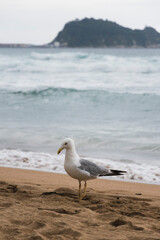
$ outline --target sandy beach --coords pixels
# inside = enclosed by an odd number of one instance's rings
[[[66,175],[35,171],[0,167],[0,240],[45,240],[49,239],[60,240],[67,239],[84,240],[123,240],[127,239],[132,240],[160,240],[160,186],[156,185],[144,184],[110,180],[97,179],[92,181],[88,181],[88,185],[86,197],[80,202],[77,197],[78,187],[78,182]]]

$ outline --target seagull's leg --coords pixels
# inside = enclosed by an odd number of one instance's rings
[[[87,182],[85,181],[84,185],[84,189],[83,193],[80,198],[82,200],[86,194]]]
[[[79,181],[79,193],[78,196],[80,200],[81,198],[81,181]]]

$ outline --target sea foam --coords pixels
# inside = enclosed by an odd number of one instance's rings
[[[60,173],[65,174],[64,166],[64,154],[58,155],[52,155],[47,153],[39,152],[24,151],[16,149],[2,149],[0,152],[0,166],[17,168],[26,169],[45,171],[56,173]],[[95,163],[103,166],[110,169],[124,170],[128,172],[125,175],[116,177],[103,177],[109,179],[114,179],[127,181],[140,182],[145,183],[160,184],[160,166],[155,166],[137,163],[129,161],[116,161],[107,159],[103,159],[91,158],[87,157],[85,158]]]

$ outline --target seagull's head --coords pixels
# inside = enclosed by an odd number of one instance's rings
[[[67,149],[73,149],[75,146],[74,141],[70,138],[65,138],[62,143],[57,153],[59,154],[63,149],[69,150]]]

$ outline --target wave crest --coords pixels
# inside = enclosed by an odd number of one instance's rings
[[[78,92],[78,90],[77,89],[69,88],[48,87],[49,88],[39,89],[33,89],[25,91],[26,90],[22,91],[21,90],[19,91],[14,91],[13,94],[28,95],[39,96],[37,95],[44,96],[49,96],[56,93],[67,93]]]

